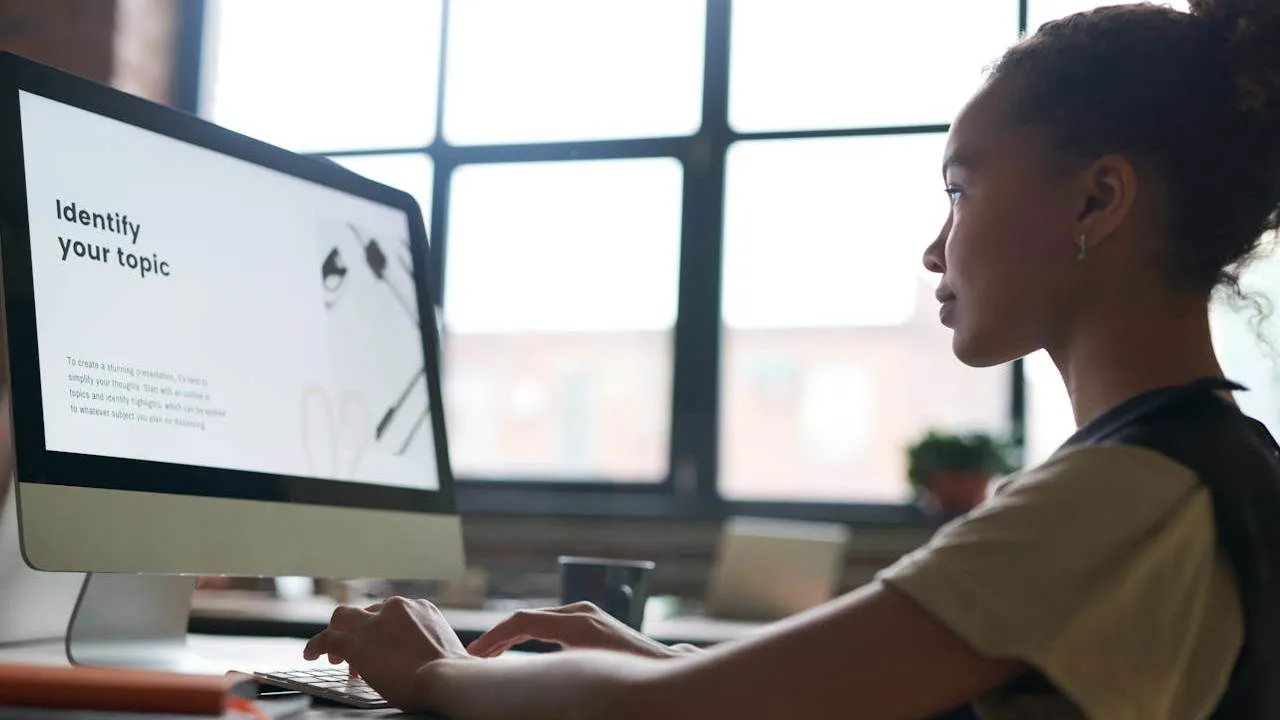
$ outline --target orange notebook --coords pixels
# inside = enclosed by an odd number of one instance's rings
[[[223,715],[234,698],[252,698],[256,693],[256,684],[250,676],[238,674],[218,675],[195,675],[127,669],[0,664],[0,705],[66,709],[147,712],[218,716]]]

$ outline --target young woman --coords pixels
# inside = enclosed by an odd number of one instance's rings
[[[922,718],[969,705],[983,718],[1278,718],[1280,711],[1280,452],[1267,432],[1236,409],[1211,344],[1206,302],[1216,287],[1238,292],[1235,272],[1280,217],[1280,0],[1192,0],[1190,14],[1148,4],[1104,8],[1051,23],[1007,52],[952,126],[942,167],[952,209],[923,263],[939,275],[940,321],[954,331],[953,352],[971,366],[995,366],[1044,347],[1062,373],[1080,430],[1050,460],[1007,479],[992,499],[858,591],[780,624],[770,633],[696,653],[668,650],[620,627],[587,605],[519,613],[465,650],[430,603],[397,599],[363,609],[341,608],[304,654],[346,662],[398,707],[439,711],[453,718]],[[546,657],[492,657],[526,637],[551,640],[572,649]]]

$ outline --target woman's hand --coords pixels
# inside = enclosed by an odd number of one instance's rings
[[[588,601],[563,606],[536,610],[519,610],[474,641],[468,648],[468,652],[477,657],[495,657],[516,645],[529,640],[537,640],[559,644],[566,648],[599,649],[616,651],[652,658],[670,658],[696,652],[697,648],[688,645],[668,646],[634,630]]]
[[[353,675],[357,674],[394,706],[407,711],[426,709],[426,694],[422,685],[422,670],[433,661],[448,658],[471,658],[438,609],[428,601],[394,597],[366,608],[341,607],[335,610],[328,627],[307,642],[303,655],[309,661],[328,654],[331,663],[347,662]]]

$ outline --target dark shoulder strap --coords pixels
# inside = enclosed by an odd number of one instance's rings
[[[1186,402],[1212,397],[1217,390],[1246,390],[1244,386],[1227,379],[1218,377],[1206,377],[1184,385],[1157,389],[1137,396],[1106,412],[1081,428],[1064,443],[1063,447],[1104,443],[1117,433],[1142,423],[1154,415],[1181,411]]]

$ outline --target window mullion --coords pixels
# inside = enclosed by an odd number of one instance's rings
[[[730,0],[708,0],[704,65],[702,126],[689,151],[683,157],[685,168],[678,317],[675,329],[672,416],[671,475],[675,493],[684,501],[709,503],[718,500],[717,469],[719,394],[722,229],[725,155],[732,136],[728,123],[728,77]]]

